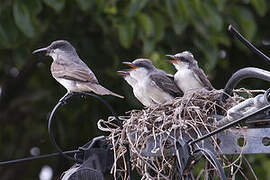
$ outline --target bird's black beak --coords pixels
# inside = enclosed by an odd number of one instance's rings
[[[32,54],[39,54],[48,55],[49,49],[48,47],[44,47],[46,48],[41,48],[33,51]]]
[[[169,58],[170,61],[169,62],[173,64],[179,62],[180,60],[173,55],[164,55]]]
[[[121,62],[124,64],[129,66],[134,69],[138,68],[139,67],[135,65],[131,62]]]

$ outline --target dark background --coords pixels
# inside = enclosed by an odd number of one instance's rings
[[[270,45],[270,16],[269,9],[270,3],[264,0],[162,0],[50,0],[0,0],[0,7],[0,160],[6,160],[30,156],[30,150],[34,147],[39,147],[41,155],[56,151],[50,143],[47,131],[47,120],[50,112],[59,99],[65,93],[65,89],[53,79],[50,73],[50,66],[52,59],[48,57],[34,56],[30,53],[35,49],[49,45],[52,41],[62,39],[70,41],[75,47],[79,55],[94,72],[99,80],[105,87],[126,97],[125,100],[113,97],[104,97],[114,108],[119,115],[123,115],[126,111],[142,107],[133,96],[130,87],[117,75],[116,71],[125,68],[121,61],[131,61],[140,57],[150,58],[156,66],[171,73],[175,72],[174,68],[168,63],[165,54],[172,54],[186,50],[192,51],[200,66],[204,69],[215,88],[222,89],[233,72],[244,67],[251,66],[269,69],[269,65],[250,52],[227,32],[227,24],[232,24],[255,45],[269,55]],[[85,100],[77,98],[62,109],[57,115],[54,126],[58,143],[66,150],[75,149],[94,137],[105,133],[97,129],[96,123],[99,118],[106,118],[110,114],[105,107],[94,99]],[[10,165],[0,166],[0,179],[38,179],[41,168],[45,165],[52,167],[54,180],[59,178],[60,174],[71,166],[72,162],[58,157]],[[270,161],[267,155],[251,155],[249,159],[259,179],[270,179]],[[245,80],[240,87],[255,89],[267,89],[270,84],[257,80]]]

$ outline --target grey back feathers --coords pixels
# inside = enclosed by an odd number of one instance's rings
[[[149,78],[156,83],[157,86],[165,92],[169,94],[173,97],[178,97],[183,95],[183,93],[177,86],[172,78],[168,77],[167,73],[164,71],[160,69],[155,68],[155,66],[153,65],[151,60],[147,59],[135,59],[137,60],[133,61],[133,64],[139,67],[142,67],[148,70],[149,74],[150,72],[151,74]]]
[[[169,94],[173,97],[178,97],[183,96],[183,92],[179,89],[174,80],[174,79],[167,75],[164,71],[159,69],[155,69],[155,71],[150,75],[150,79],[154,81],[158,87],[164,91],[165,92]]]

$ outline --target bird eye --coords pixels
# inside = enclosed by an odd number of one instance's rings
[[[181,57],[181,60],[185,62],[189,62],[189,60],[185,57]]]

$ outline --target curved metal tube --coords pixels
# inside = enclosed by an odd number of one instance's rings
[[[270,105],[270,87],[264,94],[264,99],[266,103],[267,101]]]
[[[60,154],[61,155],[65,158],[73,161],[80,162],[77,158],[76,160],[75,158],[64,153],[60,147],[56,142],[53,132],[52,127],[52,121],[54,117],[56,111],[59,107],[67,102],[67,100],[71,98],[75,95],[85,95],[90,96],[95,98],[101,102],[110,110],[112,114],[116,119],[119,123],[120,121],[118,117],[112,107],[104,100],[100,97],[96,95],[91,93],[82,92],[80,93],[74,93],[70,94],[68,93],[66,94],[61,98],[53,109],[50,115],[48,122],[48,131],[50,140],[52,144]]]
[[[227,179],[223,168],[222,167],[220,163],[217,159],[216,157],[210,150],[202,148],[200,148],[196,149],[193,153],[196,153],[201,152],[207,157],[211,160],[211,161],[216,167],[219,175],[222,180],[226,180]]]
[[[230,95],[232,95],[232,91],[238,84],[241,80],[249,78],[255,78],[264,80],[270,82],[270,72],[259,68],[251,67],[246,67],[248,68],[243,68],[234,73],[228,81],[224,89],[224,93],[222,97],[222,101],[224,102],[229,96]]]
[[[228,27],[228,31],[232,33],[234,35],[248,48],[253,52],[261,57],[265,62],[270,63],[270,58],[264,54],[258,49],[253,45],[245,38],[230,24]]]

